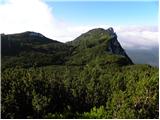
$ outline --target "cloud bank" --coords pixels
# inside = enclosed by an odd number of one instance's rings
[[[108,25],[104,25],[98,24],[100,25],[77,26],[70,24],[66,23],[65,21],[61,21],[54,17],[54,8],[49,7],[44,1],[46,0],[6,0],[2,2],[0,2],[0,33],[10,34],[13,33],[17,33],[27,31],[33,31],[41,33],[50,38],[64,42],[72,40],[91,29],[100,27],[106,29],[112,26],[117,34],[118,35],[118,39],[122,46],[127,52],[131,58],[135,63],[145,63],[158,66],[158,50],[159,46],[158,39],[158,27],[156,26],[120,26]]]
[[[123,47],[126,51],[131,59],[132,59],[134,63],[144,64],[149,64],[155,66],[159,66],[159,49],[158,32],[158,27],[154,26],[132,26],[128,27],[118,27],[116,31],[118,35],[118,39]]]
[[[2,4],[0,4],[0,33],[13,33],[27,31],[36,31],[45,34],[46,36],[53,37],[51,36],[56,30],[57,26],[57,22],[51,12],[51,8],[46,5],[45,3],[40,0],[7,0]]]

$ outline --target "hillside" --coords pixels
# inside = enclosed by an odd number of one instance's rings
[[[117,118],[158,118],[159,111],[158,104],[158,89],[159,85],[158,80],[158,68],[147,65],[138,65],[134,64],[120,44],[117,39],[117,36],[112,27],[106,30],[101,28],[96,28],[81,35],[74,40],[66,43],[62,43],[48,38],[39,33],[33,32],[26,32],[17,34],[5,35],[1,35],[2,59],[2,76],[1,80],[2,92],[2,108],[1,112],[2,118],[104,118],[108,119]]]
[[[113,30],[113,28],[108,28],[110,29],[105,30],[101,28],[97,28],[89,31],[88,32],[81,35],[79,37],[72,41],[67,43],[69,45],[75,46],[73,47],[75,48],[74,51],[72,53],[71,59],[69,62],[73,64],[83,64],[88,63],[91,59],[95,59],[96,57],[100,58],[98,57],[110,56],[114,55],[114,57],[120,57],[117,59],[125,59],[125,64],[132,64],[132,62],[125,52],[123,48],[121,46],[117,39],[117,37]]]
[[[27,68],[27,67],[38,66],[42,66],[56,64],[64,64],[65,60],[68,55],[70,51],[70,47],[67,45],[63,43],[47,38],[39,33],[31,32],[24,32],[24,33],[9,35],[2,35],[2,42],[1,40],[2,46],[2,68],[13,67],[19,66]]]

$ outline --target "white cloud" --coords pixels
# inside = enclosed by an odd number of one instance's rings
[[[125,48],[130,49],[151,49],[153,47],[157,46],[159,44],[158,37],[158,27],[154,26],[132,26],[126,27],[128,26],[124,27],[124,26],[122,27],[118,27],[115,29],[118,35],[118,38],[121,43]]]
[[[118,35],[118,39],[120,42],[122,46],[126,51],[127,53],[134,63],[143,64],[149,64],[154,66],[158,66],[159,64],[159,49],[158,32],[158,26],[131,26],[127,27],[124,26],[122,27],[123,26],[115,28],[115,32],[116,31]]]
[[[42,33],[47,36],[52,38],[53,36],[53,34],[57,34],[57,29],[59,25],[61,25],[54,17],[52,14],[51,10],[52,9],[45,4],[45,3],[40,0],[7,0],[2,4],[0,4],[0,33],[14,33],[28,31],[34,31]]]

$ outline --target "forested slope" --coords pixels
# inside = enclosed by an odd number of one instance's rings
[[[1,112],[2,118],[111,118],[158,118],[159,110],[159,98],[158,94],[159,82],[158,68],[147,65],[137,65],[132,62],[118,41],[116,33],[110,28],[106,30],[99,28],[88,31],[69,43],[63,43],[49,39],[39,33],[31,32],[27,32],[19,34],[7,35],[2,35],[2,74],[1,83],[2,90],[1,102],[2,100]]]

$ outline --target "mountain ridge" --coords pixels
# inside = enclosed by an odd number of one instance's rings
[[[129,58],[125,51],[120,44],[117,39],[117,36],[112,27],[111,27],[107,29],[106,30],[102,28],[98,28],[90,30],[87,32],[82,34],[78,37],[72,41],[66,43],[73,46],[75,46],[78,50],[76,51],[83,51],[84,49],[88,49],[88,50],[93,48],[94,50],[94,47],[99,47],[99,50],[93,52],[95,52],[100,53],[98,52],[102,49],[101,53],[102,52],[107,52],[104,54],[108,54],[108,53],[120,55],[126,57],[131,64],[133,64],[132,60]]]
[[[111,27],[107,29],[106,30],[102,28],[97,28],[87,31],[89,32],[84,33],[72,41],[70,42],[64,43],[54,40],[50,39],[39,33],[28,31],[21,33],[5,35],[3,33],[2,38],[2,56],[10,56],[10,55],[14,56],[18,58],[21,57],[22,59],[23,55],[25,55],[34,56],[34,57],[32,61],[37,62],[33,60],[36,58],[37,54],[38,56],[42,55],[43,58],[46,54],[46,56],[49,60],[51,62],[47,65],[56,63],[65,64],[86,64],[92,59],[95,57],[106,55],[113,54],[119,55],[124,57],[128,60],[126,60],[127,64],[133,64],[132,60],[129,58],[125,51],[121,46],[117,39],[117,36],[112,27]],[[54,61],[59,61],[60,58],[63,62],[56,62]],[[37,63],[32,63],[35,64]]]

